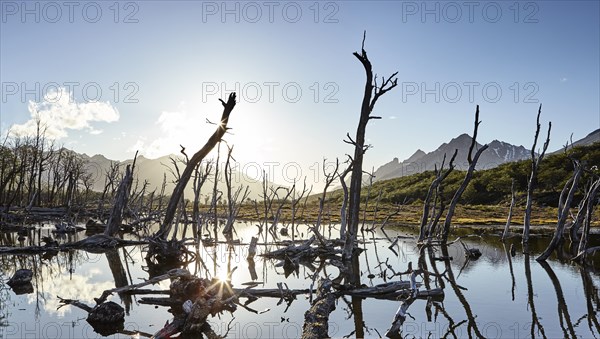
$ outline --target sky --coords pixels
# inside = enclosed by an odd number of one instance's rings
[[[550,150],[557,150],[572,136],[575,141],[600,127],[600,1],[332,1],[282,2],[138,1],[108,2],[54,1],[1,1],[0,29],[0,134],[25,135],[32,133],[36,115],[47,125],[47,137],[80,153],[99,154],[117,160],[131,159],[136,151],[150,159],[178,152],[183,144],[189,155],[202,146],[213,130],[223,110],[219,101],[235,90],[239,99],[229,121],[230,133],[224,139],[235,148],[233,153],[242,171],[256,172],[257,166],[265,169],[273,180],[285,184],[307,177],[309,182],[322,182],[321,162],[343,160],[354,151],[344,140],[346,133],[355,134],[365,82],[365,70],[352,53],[359,50],[366,30],[365,49],[379,80],[397,72],[398,86],[379,99],[373,114],[383,118],[369,122],[366,141],[373,146],[365,155],[364,169],[371,170],[396,157],[403,161],[419,149],[427,152],[463,133],[472,133],[475,106],[480,105],[479,143],[488,143],[495,139],[531,148],[538,106],[543,103],[541,120],[545,129],[549,121],[553,122]]]

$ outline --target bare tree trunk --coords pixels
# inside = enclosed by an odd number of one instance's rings
[[[583,168],[579,162],[580,161],[574,161],[574,174],[571,180],[568,181],[561,195],[558,208],[559,212],[559,216],[555,233],[551,241],[546,249],[536,260],[539,261],[545,261],[558,246],[563,236],[566,220],[569,213],[570,206],[579,181],[583,171]],[[571,186],[568,191],[566,199],[564,198],[565,190],[569,183]]]
[[[420,232],[418,242],[423,242],[425,238],[431,236],[433,229],[427,227],[429,219],[429,212],[431,205],[431,201],[432,193],[440,186],[442,182],[450,173],[454,168],[454,161],[458,150],[455,150],[449,164],[448,168],[444,173],[443,169],[446,157],[445,153],[439,170],[435,171],[436,177],[432,182],[429,188],[424,202],[422,218],[421,217]]]
[[[224,108],[221,119],[216,130],[203,147],[199,151],[194,154],[188,163],[174,189],[169,202],[165,215],[164,220],[157,235],[165,240],[171,229],[172,223],[178,204],[186,186],[190,179],[195,167],[207,156],[217,143],[219,143],[227,130],[227,124],[231,113],[235,105],[236,94],[234,92],[230,94],[227,103],[220,99]]]
[[[507,220],[501,239],[503,241],[508,237],[509,229],[511,223],[513,212],[513,211],[516,201],[515,181],[513,178],[511,186],[511,201],[508,213]]]
[[[348,261],[351,258],[358,230],[361,192],[363,155],[369,147],[365,142],[366,126],[371,119],[378,119],[381,117],[370,116],[380,96],[397,86],[396,72],[386,79],[382,77],[382,84],[378,86],[376,78],[374,79],[371,63],[364,48],[364,43],[366,36],[366,31],[363,39],[361,53],[355,52],[353,54],[361,63],[365,69],[366,79],[358,126],[354,140],[347,134],[349,140],[346,142],[354,146],[354,156],[352,160],[352,166],[349,201],[348,230],[346,234],[343,258]]]
[[[130,191],[133,180],[133,173],[135,166],[135,156],[134,161],[132,166],[127,165],[126,167],[125,174],[120,184],[116,195],[115,200],[107,226],[104,233],[105,235],[112,236],[117,233],[121,225],[123,217],[123,212],[127,206],[129,198]],[[137,158],[137,152],[136,155]]]
[[[300,195],[296,198],[296,184],[295,180],[294,183],[293,187],[294,187],[291,207],[292,211],[291,216],[291,232],[292,242],[296,241],[295,240],[296,226],[296,214],[298,209],[298,205],[301,201],[304,196],[306,195],[308,196],[312,190],[312,185],[310,190],[307,190],[306,185],[306,176],[304,179],[303,185],[303,189]]]
[[[597,177],[595,176],[589,179],[587,186],[584,187],[584,196],[578,205],[578,213],[574,218],[572,226],[570,228],[569,233],[570,241],[572,244],[580,241],[579,232],[581,226],[584,222],[587,214],[588,208],[588,203],[593,203],[595,198],[594,186],[596,183]],[[592,193],[594,194],[594,197],[589,198]]]
[[[527,199],[524,220],[524,226],[522,240],[525,252],[527,249],[527,245],[529,238],[529,232],[531,216],[531,210],[533,199],[533,192],[535,188],[537,177],[538,168],[544,156],[550,140],[551,122],[549,124],[546,141],[544,143],[542,152],[536,159],[535,150],[541,126],[539,121],[540,119],[542,105],[540,104],[538,111],[536,123],[536,130],[534,138],[534,142],[531,151],[531,173],[528,184],[527,191]]]
[[[478,127],[480,123],[479,118],[479,105],[477,105],[476,110],[475,118],[474,131],[471,145],[469,150],[468,159],[469,163],[469,167],[462,183],[458,189],[455,193],[449,206],[447,215],[444,223],[444,227],[442,232],[441,239],[442,243],[446,244],[449,233],[452,219],[455,209],[457,203],[464,191],[468,185],[471,179],[476,166],[478,160],[481,154],[484,150],[488,148],[487,144],[482,146],[475,154],[473,158],[471,154],[475,144],[476,144],[476,138]]]
[[[344,240],[347,228],[347,216],[348,196],[349,194],[347,185],[345,181],[346,176],[352,169],[352,163],[350,160],[350,163],[346,170],[339,176],[340,181],[343,191],[343,198],[341,207],[340,212],[340,240]]]
[[[600,178],[597,178],[590,187],[590,188],[586,197],[587,201],[586,205],[587,205],[584,222],[584,226],[578,249],[578,254],[577,256],[581,258],[581,262],[584,262],[586,257],[588,240],[590,231],[590,227],[595,205],[596,196],[600,187]]]

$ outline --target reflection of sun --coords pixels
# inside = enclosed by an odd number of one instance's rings
[[[214,277],[216,278],[220,281],[222,282],[226,282],[228,279],[229,278],[227,270],[223,266],[219,266],[217,269],[217,275]]]

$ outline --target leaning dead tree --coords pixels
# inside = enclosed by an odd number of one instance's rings
[[[586,202],[584,205],[585,207],[585,216],[583,222],[583,229],[578,249],[578,255],[572,260],[580,261],[581,263],[585,262],[586,256],[592,252],[600,250],[600,246],[588,248],[588,238],[589,238],[591,222],[593,217],[594,209],[596,205],[596,199],[598,192],[600,189],[600,177],[597,176],[589,181],[593,181],[589,186],[584,198]]]
[[[574,170],[573,176],[568,180],[560,194],[558,206],[558,219],[556,229],[553,237],[545,251],[535,260],[540,261],[545,261],[558,246],[561,241],[562,241],[568,215],[569,215],[570,206],[572,201],[580,179],[583,172],[583,167],[579,160],[573,160]]]
[[[222,99],[218,99],[224,107],[220,122],[218,125],[216,130],[201,149],[192,156],[181,175],[174,189],[165,213],[165,217],[157,234],[157,236],[165,240],[171,229],[173,220],[181,197],[187,184],[189,181],[197,165],[207,156],[217,143],[219,143],[226,132],[229,117],[236,104],[236,93],[232,92],[225,103]]]
[[[363,37],[361,52],[354,52],[353,54],[361,63],[365,69],[366,79],[361,109],[360,117],[356,133],[355,139],[352,139],[348,133],[347,136],[348,140],[343,141],[354,146],[354,155],[352,159],[352,167],[348,211],[348,229],[346,233],[343,259],[348,260],[351,258],[358,230],[362,179],[363,172],[362,167],[364,154],[368,149],[370,145],[365,145],[365,135],[368,122],[372,119],[380,119],[381,117],[371,115],[377,101],[384,94],[397,86],[397,71],[387,78],[382,78],[380,84],[377,83],[377,78],[374,76],[371,63],[364,48],[364,44],[366,36],[366,31]]]
[[[476,144],[476,140],[478,127],[481,122],[479,120],[479,106],[477,104],[475,116],[474,131],[471,144],[469,149],[467,158],[469,165],[467,172],[463,181],[455,193],[448,208],[441,236],[441,242],[445,244],[447,241],[453,216],[456,206],[464,191],[467,187],[471,179],[478,160],[483,151],[485,151],[488,147],[487,143],[477,150],[474,156],[472,154],[474,148]]]
[[[511,202],[509,208],[507,219],[504,230],[502,234],[501,239],[503,241],[507,239],[509,234],[509,230],[513,214],[514,207],[516,203],[516,197],[515,182],[514,177],[511,184]]]
[[[550,141],[551,122],[549,122],[546,141],[543,146],[542,152],[536,157],[535,149],[537,144],[541,125],[540,124],[540,118],[542,105],[540,104],[538,111],[536,123],[536,130],[533,145],[531,149],[531,172],[527,188],[527,197],[525,214],[524,219],[524,224],[522,242],[525,248],[529,239],[529,232],[531,216],[531,210],[533,199],[533,191],[534,191],[537,179],[537,174],[539,166],[544,156]]]

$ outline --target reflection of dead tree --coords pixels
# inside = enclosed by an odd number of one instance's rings
[[[535,331],[536,325],[540,334],[541,333],[544,338],[546,337],[543,326],[540,322],[536,312],[534,301],[534,294],[532,280],[529,253],[525,251],[524,256],[525,274],[527,282],[528,298],[528,304],[531,311],[532,317],[530,333],[532,338],[536,337],[535,336]]]
[[[376,116],[370,116],[378,99],[397,85],[396,72],[386,79],[382,77],[381,84],[377,84],[377,79],[373,74],[372,65],[364,48],[364,43],[366,36],[366,31],[363,39],[361,53],[355,52],[353,54],[361,63],[365,70],[366,78],[359,122],[354,140],[347,134],[349,140],[344,140],[348,143],[354,146],[354,155],[352,159],[352,167],[350,183],[350,191],[348,211],[348,231],[345,238],[345,245],[343,259],[348,260],[351,258],[357,235],[358,230],[360,206],[361,190],[363,170],[362,171],[363,157],[369,146],[365,144],[365,135],[368,122],[372,119],[380,119]]]
[[[448,208],[441,236],[441,242],[446,244],[448,237],[452,219],[458,201],[467,187],[471,179],[478,160],[483,151],[484,151],[488,148],[487,144],[482,146],[481,148],[477,150],[474,156],[471,155],[476,142],[478,127],[481,122],[479,120],[479,106],[477,104],[475,116],[474,131],[471,144],[469,150],[467,160],[468,158],[469,167],[463,181],[455,193]]]
[[[456,295],[459,301],[462,305],[464,309],[468,319],[468,329],[469,337],[471,337],[471,330],[479,338],[484,338],[478,327],[474,316],[469,304],[455,280],[450,261],[449,259],[444,260],[446,267],[446,276],[447,280],[450,284]],[[445,258],[449,258],[448,246],[442,245],[442,254]]]
[[[115,287],[118,288],[126,286],[129,284],[126,273],[121,260],[119,253],[116,249],[112,249],[105,252],[106,257],[115,283]],[[130,309],[132,302],[131,296],[122,293],[118,295],[125,304],[125,310],[126,314],[129,314]]]
[[[580,267],[580,271],[582,279],[584,293],[586,297],[587,317],[589,329],[592,334],[594,333],[594,327],[596,332],[600,334],[600,326],[599,319],[597,313],[594,308],[594,302],[596,306],[596,309],[600,309],[600,297],[598,293],[599,288],[595,286],[589,271],[585,267]]]
[[[558,278],[548,263],[544,261],[541,261],[540,264],[544,269],[550,278],[554,287],[557,299],[558,305],[559,322],[564,334],[564,337],[568,337],[575,338],[577,337],[571,320],[569,315],[567,306],[564,297],[562,289]],[[567,328],[565,328],[564,324],[566,321]]]
[[[537,173],[541,162],[549,145],[551,128],[551,122],[549,122],[546,140],[543,146],[542,152],[536,157],[535,149],[537,144],[541,125],[540,124],[540,118],[542,105],[540,104],[538,111],[536,123],[536,132],[535,132],[533,145],[531,149],[531,171],[527,189],[527,199],[524,220],[524,224],[522,242],[524,247],[524,251],[527,252],[527,245],[529,238],[529,232],[531,216],[531,210],[533,199],[533,193],[537,180]]]
[[[503,243],[503,247],[504,247],[507,259],[509,265],[509,269],[511,277],[512,282],[511,289],[512,301],[516,300],[515,299],[515,289],[516,285],[512,261],[512,256],[511,252],[515,251],[514,250],[514,246],[512,243],[510,249],[506,246],[506,243]]]

